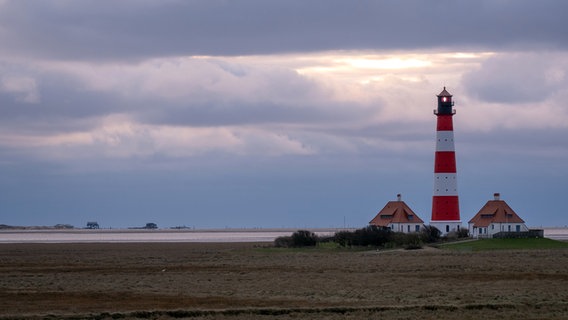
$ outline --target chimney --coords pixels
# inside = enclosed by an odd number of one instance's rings
[[[494,200],[500,200],[500,193],[494,193]]]
[[[401,194],[397,194],[397,201],[401,201]]]

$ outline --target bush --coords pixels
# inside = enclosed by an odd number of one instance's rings
[[[295,232],[291,235],[293,247],[297,247],[314,246],[318,243],[317,242],[318,239],[315,233],[305,230],[299,230]]]
[[[423,243],[432,243],[437,242],[440,240],[441,236],[441,231],[435,227],[430,225],[425,225],[421,233]]]
[[[466,228],[460,228],[460,229],[453,231],[449,232],[444,238],[447,240],[454,241],[459,239],[468,238],[469,238],[469,230]]]
[[[274,241],[275,248],[276,247],[285,248],[292,247],[292,237],[290,236],[280,236],[282,237],[277,237]]]
[[[279,237],[275,239],[274,244],[277,247],[286,247],[284,248],[293,247],[305,247],[314,246],[318,243],[318,238],[314,233],[307,230],[298,230],[291,235],[293,236],[285,236]]]
[[[468,228],[460,228],[457,233],[458,238],[469,238],[469,232]]]
[[[392,239],[389,243],[391,249],[392,248],[401,247],[408,250],[415,249],[421,249],[423,246],[423,235],[417,232],[409,233],[396,232],[392,234]]]
[[[336,232],[334,237],[334,241],[341,246],[345,247],[354,245],[353,244],[353,232],[345,231],[338,231],[340,232]]]
[[[335,236],[335,240],[339,245],[344,246],[382,246],[387,242],[391,241],[393,233],[388,229],[380,228],[376,226],[369,226],[364,228],[355,230],[354,232],[345,231],[337,232]]]
[[[420,233],[408,233],[410,234],[405,234],[405,240],[403,245],[406,250],[422,249],[422,238]]]

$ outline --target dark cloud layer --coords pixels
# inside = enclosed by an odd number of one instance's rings
[[[70,223],[80,226],[93,219],[104,225],[132,226],[155,220],[162,227],[185,224],[199,227],[310,226],[342,226],[345,217],[357,226],[365,225],[375,212],[400,191],[424,220],[429,217],[435,132],[435,96],[445,84],[458,101],[455,121],[460,193],[464,223],[495,192],[500,192],[532,226],[539,223],[566,224],[557,212],[567,183],[566,112],[568,61],[568,2],[562,0],[354,1],[332,0],[213,0],[195,1],[173,0],[56,0],[50,1],[0,0],[0,207],[0,222],[11,224],[43,224]],[[533,199],[551,196],[545,207]],[[190,57],[186,55],[216,55],[220,57]],[[311,53],[324,50],[339,50],[323,54]]]
[[[142,59],[154,56],[181,55],[238,55],[356,49],[407,49],[444,47],[489,48],[512,48],[537,45],[545,47],[567,47],[568,41],[565,32],[568,28],[568,2],[555,0],[535,1],[530,0],[504,1],[487,0],[483,1],[341,1],[337,0],[305,1],[288,0],[282,1],[249,0],[239,1],[208,0],[204,1],[160,1],[152,2],[130,1],[56,1],[42,2],[17,0],[4,2],[0,11],[0,40],[3,44],[0,53],[55,59],[123,59]]]

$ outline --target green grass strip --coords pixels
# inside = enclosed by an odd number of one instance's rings
[[[513,239],[483,239],[454,243],[450,243],[439,245],[439,248],[444,249],[467,251],[505,250],[516,250],[539,249],[553,249],[568,248],[568,242],[559,241],[546,238],[517,238]]]

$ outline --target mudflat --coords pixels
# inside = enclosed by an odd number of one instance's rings
[[[370,250],[306,249],[277,249],[261,243],[85,243],[81,244],[0,244],[0,318],[10,318],[161,319],[351,319],[373,318],[388,319],[480,319],[559,319],[568,317],[568,249],[464,252],[437,249],[380,251]]]

